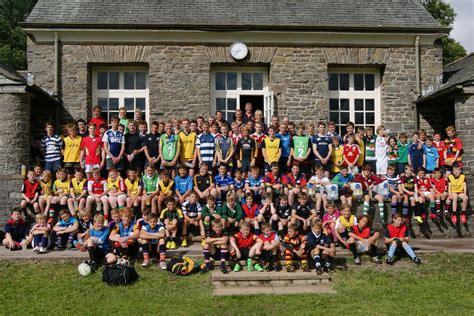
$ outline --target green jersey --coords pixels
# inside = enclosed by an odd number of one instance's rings
[[[240,221],[243,217],[243,213],[241,207],[237,202],[234,207],[235,208],[231,208],[226,204],[228,203],[224,203],[220,209],[221,216],[225,219],[230,218],[232,218],[238,221]]]
[[[155,192],[158,188],[159,177],[155,174],[154,176],[150,178],[149,176],[145,174],[142,178],[143,186],[147,193],[149,194]]]
[[[408,143],[403,144],[399,142],[398,143],[398,158],[399,158],[398,162],[401,163],[408,163]]]
[[[162,149],[163,159],[167,161],[171,161],[175,158],[177,151],[177,146],[179,139],[179,137],[175,134],[167,135],[166,133],[160,136],[160,144]]]
[[[310,139],[308,136],[302,135],[304,136],[293,136],[292,141],[292,142],[294,153],[295,158],[304,158],[307,154],[309,149]]]

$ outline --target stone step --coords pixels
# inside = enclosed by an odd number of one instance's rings
[[[235,287],[213,288],[213,295],[218,296],[252,295],[271,294],[280,295],[303,294],[307,293],[322,294],[334,294],[337,292],[329,286],[324,284],[320,284],[316,285],[311,285],[289,286],[257,286],[239,287]]]

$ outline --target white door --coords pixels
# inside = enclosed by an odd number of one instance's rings
[[[264,114],[265,122],[268,126],[269,125],[271,124],[271,120],[274,113],[274,97],[273,92],[266,88],[264,94]]]

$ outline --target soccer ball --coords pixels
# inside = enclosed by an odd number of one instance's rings
[[[91,266],[84,262],[78,266],[78,271],[81,276],[86,277],[90,275],[92,271]]]

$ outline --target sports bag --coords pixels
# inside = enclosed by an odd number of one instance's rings
[[[121,265],[110,265],[112,266],[107,266],[103,269],[102,274],[102,278],[103,282],[105,282],[109,285],[132,285],[138,280],[139,276],[136,271],[134,267],[125,266]]]
[[[176,275],[188,275],[197,272],[201,270],[199,263],[195,260],[191,258],[184,256],[182,257],[175,257],[171,259],[167,266],[167,270],[172,273]]]

